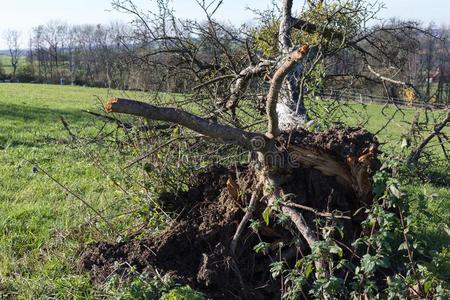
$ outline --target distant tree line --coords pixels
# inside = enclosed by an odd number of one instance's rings
[[[449,103],[450,91],[450,46],[449,42],[450,30],[445,27],[437,28],[433,26],[422,28],[415,25],[407,26],[392,20],[386,24],[378,26],[379,31],[375,28],[375,33],[360,43],[365,50],[363,54],[353,49],[343,49],[331,58],[328,65],[326,76],[327,86],[334,88],[338,91],[343,88],[356,92],[384,96],[391,98],[415,100],[432,101],[443,103]],[[352,81],[350,87],[348,81]]]
[[[33,28],[30,38],[27,51],[21,51],[18,45],[19,33],[15,31],[9,31],[3,36],[9,48],[12,70],[10,75],[5,74],[6,62],[0,68],[0,79],[18,80],[22,82],[35,82],[146,90],[153,90],[173,92],[191,92],[196,86],[202,69],[214,69],[220,74],[221,60],[238,61],[242,55],[246,55],[248,47],[253,47],[265,38],[270,40],[270,18],[256,27],[245,31],[220,24],[215,30],[214,36],[220,43],[205,39],[209,29],[206,22],[203,27],[196,23],[190,27],[189,22],[183,23],[173,37],[160,40],[141,30],[142,26],[117,22],[106,25],[70,25],[54,21]],[[422,28],[413,23],[409,27],[402,23],[392,20],[372,29],[370,36],[362,37],[357,50],[353,47],[345,47],[324,58],[325,62],[319,75],[326,84],[327,92],[337,92],[343,89],[353,92],[399,98],[415,98],[424,101],[448,102],[450,93],[450,62],[449,29],[432,27]],[[192,65],[201,62],[207,62],[193,71]],[[19,61],[19,55],[26,56],[26,60]],[[315,88],[305,87],[306,93]],[[249,40],[249,32],[255,37]],[[270,51],[262,47],[262,51]],[[364,52],[359,51],[363,46]]]
[[[27,63],[25,70],[28,80],[52,83],[60,83],[81,85],[115,87],[125,83],[129,71],[121,61],[126,52],[126,43],[124,39],[128,34],[129,27],[121,23],[112,23],[108,25],[80,25],[70,26],[66,24],[52,21],[45,25],[41,25],[33,29],[29,44],[29,50],[27,54]]]

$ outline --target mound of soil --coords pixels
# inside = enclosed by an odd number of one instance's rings
[[[234,256],[230,254],[229,244],[249,202],[256,183],[254,168],[245,166],[235,167],[224,167],[218,166],[194,176],[191,190],[175,195],[167,194],[161,195],[160,200],[169,207],[177,208],[180,213],[176,220],[163,232],[157,235],[131,239],[128,241],[114,244],[101,242],[90,245],[84,249],[80,258],[80,266],[91,273],[93,280],[100,283],[113,273],[126,273],[130,266],[134,266],[138,271],[153,274],[169,274],[179,283],[188,284],[213,299],[228,299],[243,298],[270,299],[279,298],[280,283],[272,278],[268,272],[271,261],[270,255],[256,254],[253,248],[261,239],[270,244],[273,257],[281,253],[288,264],[293,264],[299,254],[296,249],[289,246],[292,235],[290,229],[271,221],[269,226],[262,225],[258,235],[248,228],[241,237],[239,246]],[[376,158],[378,143],[373,135],[361,129],[338,128],[319,134],[314,134],[304,131],[287,134],[283,137],[288,146],[292,145],[308,158],[289,175],[282,188],[293,196],[289,201],[321,211],[332,212],[337,209],[350,217],[341,220],[345,233],[342,242],[348,244],[360,233],[359,219],[354,217],[354,213],[363,205],[370,205],[371,196],[360,190],[370,183],[371,175],[379,166],[379,162]],[[309,223],[318,216],[312,211],[300,211]],[[254,214],[254,219],[260,219],[264,205],[260,206]]]

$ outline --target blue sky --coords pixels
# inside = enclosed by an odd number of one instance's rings
[[[0,49],[6,48],[1,33],[8,29],[17,29],[23,32],[23,36],[28,37],[31,28],[37,25],[46,23],[50,20],[58,20],[65,21],[70,24],[101,23],[107,23],[112,20],[119,20],[128,21],[129,17],[120,13],[111,11],[111,0],[76,0],[72,1],[66,0],[0,0],[1,5],[0,16]],[[384,0],[386,7],[378,16],[384,18],[397,17],[403,19],[410,19],[419,20],[425,23],[433,22],[438,25],[445,24],[450,26],[450,0]],[[225,0],[217,16],[220,19],[236,23],[252,20],[253,14],[245,7],[264,9],[270,4],[272,0]],[[171,0],[179,17],[202,18],[202,13],[193,0]],[[139,7],[151,9],[154,5],[152,0],[135,0]],[[294,6],[301,7],[303,0],[294,0]],[[24,46],[26,45],[24,37]]]

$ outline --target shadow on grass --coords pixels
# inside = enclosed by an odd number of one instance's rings
[[[433,230],[429,229],[424,232],[416,233],[415,236],[417,240],[426,245],[426,250],[423,256],[423,260],[428,263],[432,263],[430,257],[436,257],[436,253],[445,253],[445,250],[450,248],[450,237],[445,232],[437,230]],[[442,280],[447,281],[450,279],[450,261],[448,261],[446,253],[438,264],[430,264],[429,266],[433,268],[435,274],[439,276]]]
[[[438,171],[428,172],[427,176],[430,178],[430,183],[434,186],[440,188],[450,188],[450,178],[448,169],[445,173],[445,170],[444,172]]]
[[[94,118],[84,113],[80,110],[76,110],[39,107],[16,104],[4,104],[0,106],[0,149],[4,149],[8,147],[17,147],[21,146],[30,147],[38,147],[50,142],[48,141],[62,136],[56,132],[66,133],[59,117],[63,116],[68,122],[71,127],[86,127],[86,122],[92,122]]]
[[[0,120],[10,119],[14,119],[24,121],[38,121],[44,123],[54,123],[55,121],[59,121],[59,117],[62,115],[74,121],[81,120],[86,120],[91,119],[84,113],[79,110],[65,110],[53,108],[38,107],[34,106],[11,104],[2,104],[0,107]]]
[[[38,147],[43,144],[41,140],[41,142],[34,140],[36,141],[30,141],[18,140],[6,138],[1,136],[1,131],[0,133],[0,150],[5,150],[9,148],[26,147],[32,148],[33,147]]]
[[[445,160],[443,161],[442,162],[442,166],[431,166],[433,167],[422,166],[423,170],[423,175],[430,181],[429,183],[438,188],[450,188],[450,169]]]

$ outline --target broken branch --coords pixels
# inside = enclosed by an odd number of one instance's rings
[[[143,102],[127,99],[113,97],[106,103],[105,108],[106,112],[112,113],[111,112],[128,114],[142,117],[154,120],[165,121],[181,125],[201,134],[205,135],[223,142],[238,145],[248,150],[252,150],[252,145],[251,140],[254,138],[263,136],[260,134],[246,131],[217,123],[213,121],[202,118],[176,108],[163,107],[159,107]]]

